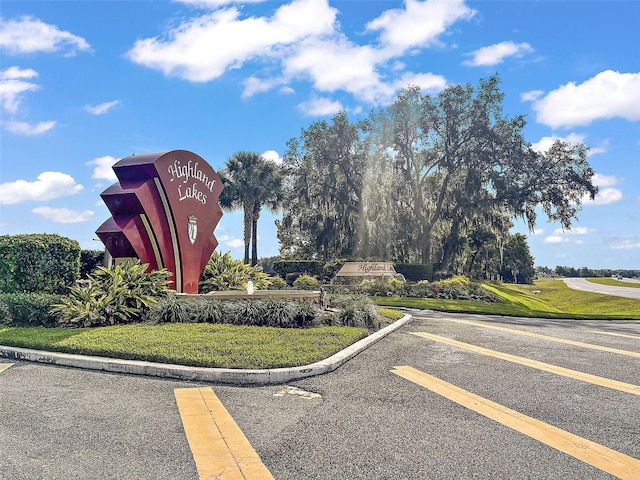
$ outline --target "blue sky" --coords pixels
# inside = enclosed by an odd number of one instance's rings
[[[311,123],[345,109],[352,120],[366,116],[371,109],[389,104],[399,89],[412,83],[433,94],[454,83],[472,83],[499,72],[508,115],[526,114],[526,138],[537,148],[546,149],[555,137],[588,144],[600,194],[594,202],[586,202],[572,230],[564,231],[541,215],[529,241],[536,265],[602,268],[640,268],[640,38],[637,27],[640,16],[639,1],[462,1],[458,0],[356,1],[305,0],[232,2],[221,0],[146,1],[2,1],[0,28],[0,233],[57,233],[78,240],[83,248],[100,249],[94,231],[110,215],[98,195],[115,180],[110,166],[120,158],[139,153],[186,149],[200,155],[218,170],[236,150],[257,151],[278,162],[287,141]],[[242,258],[242,214],[226,212],[216,231],[220,251]],[[264,212],[259,225],[259,257],[278,254],[273,215]],[[522,222],[514,230],[528,233]]]

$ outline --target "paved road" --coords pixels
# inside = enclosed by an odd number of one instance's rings
[[[168,381],[18,362],[0,373],[0,478],[13,480],[50,479],[197,479],[197,471],[180,419],[174,393],[177,388],[211,387],[240,427],[276,479],[413,479],[487,478],[498,479],[608,479],[616,477],[576,457],[583,450],[592,455],[595,443],[616,461],[627,462],[628,478],[640,478],[640,390],[637,377],[640,365],[640,322],[514,319],[415,312],[415,319],[332,373],[295,382],[296,392],[277,386],[247,388]],[[510,417],[525,420],[524,429],[541,431],[541,439],[550,442],[559,434],[550,425],[572,435],[566,452],[523,433],[517,425],[506,425]],[[494,419],[472,408],[488,406],[518,412]],[[541,364],[530,364],[532,360],[553,366],[552,370],[541,370]],[[499,358],[490,352],[501,352],[512,356]],[[477,395],[465,406],[467,394]]]
[[[640,288],[634,287],[613,286],[603,285],[591,282],[583,278],[563,278],[568,287],[577,290],[589,292],[635,299],[640,299]]]

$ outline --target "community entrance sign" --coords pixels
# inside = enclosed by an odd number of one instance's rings
[[[166,268],[172,273],[173,286],[178,293],[197,293],[200,276],[218,243],[214,235],[214,230],[223,214],[217,201],[223,188],[219,177],[208,163],[196,154],[182,149],[168,152],[134,155],[120,160],[112,167],[119,181],[106,189],[101,195],[112,216],[97,229],[96,233],[114,259],[136,257],[149,266],[150,270]]]
[[[369,279],[383,281],[399,277],[394,268],[393,264],[389,262],[346,262],[332,280],[332,283],[353,283],[353,281],[360,281],[364,279]]]

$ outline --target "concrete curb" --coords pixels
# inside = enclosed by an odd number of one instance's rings
[[[239,385],[256,385],[281,384],[303,378],[332,372],[362,351],[412,320],[412,316],[407,314],[403,318],[357,342],[328,358],[312,364],[298,367],[254,370],[195,367],[142,361],[125,360],[102,357],[50,352],[0,345],[0,357],[12,359],[45,363],[63,366],[119,373],[177,379]]]

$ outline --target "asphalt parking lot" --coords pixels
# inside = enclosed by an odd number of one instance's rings
[[[200,388],[214,393],[259,456],[266,470],[277,479],[353,479],[490,478],[495,479],[640,478],[640,322],[521,319],[415,312],[413,321],[375,344],[332,373],[277,386],[240,387],[136,377],[20,362],[0,371],[0,479],[197,479],[203,471],[197,452],[202,446],[186,435],[176,393]]]

